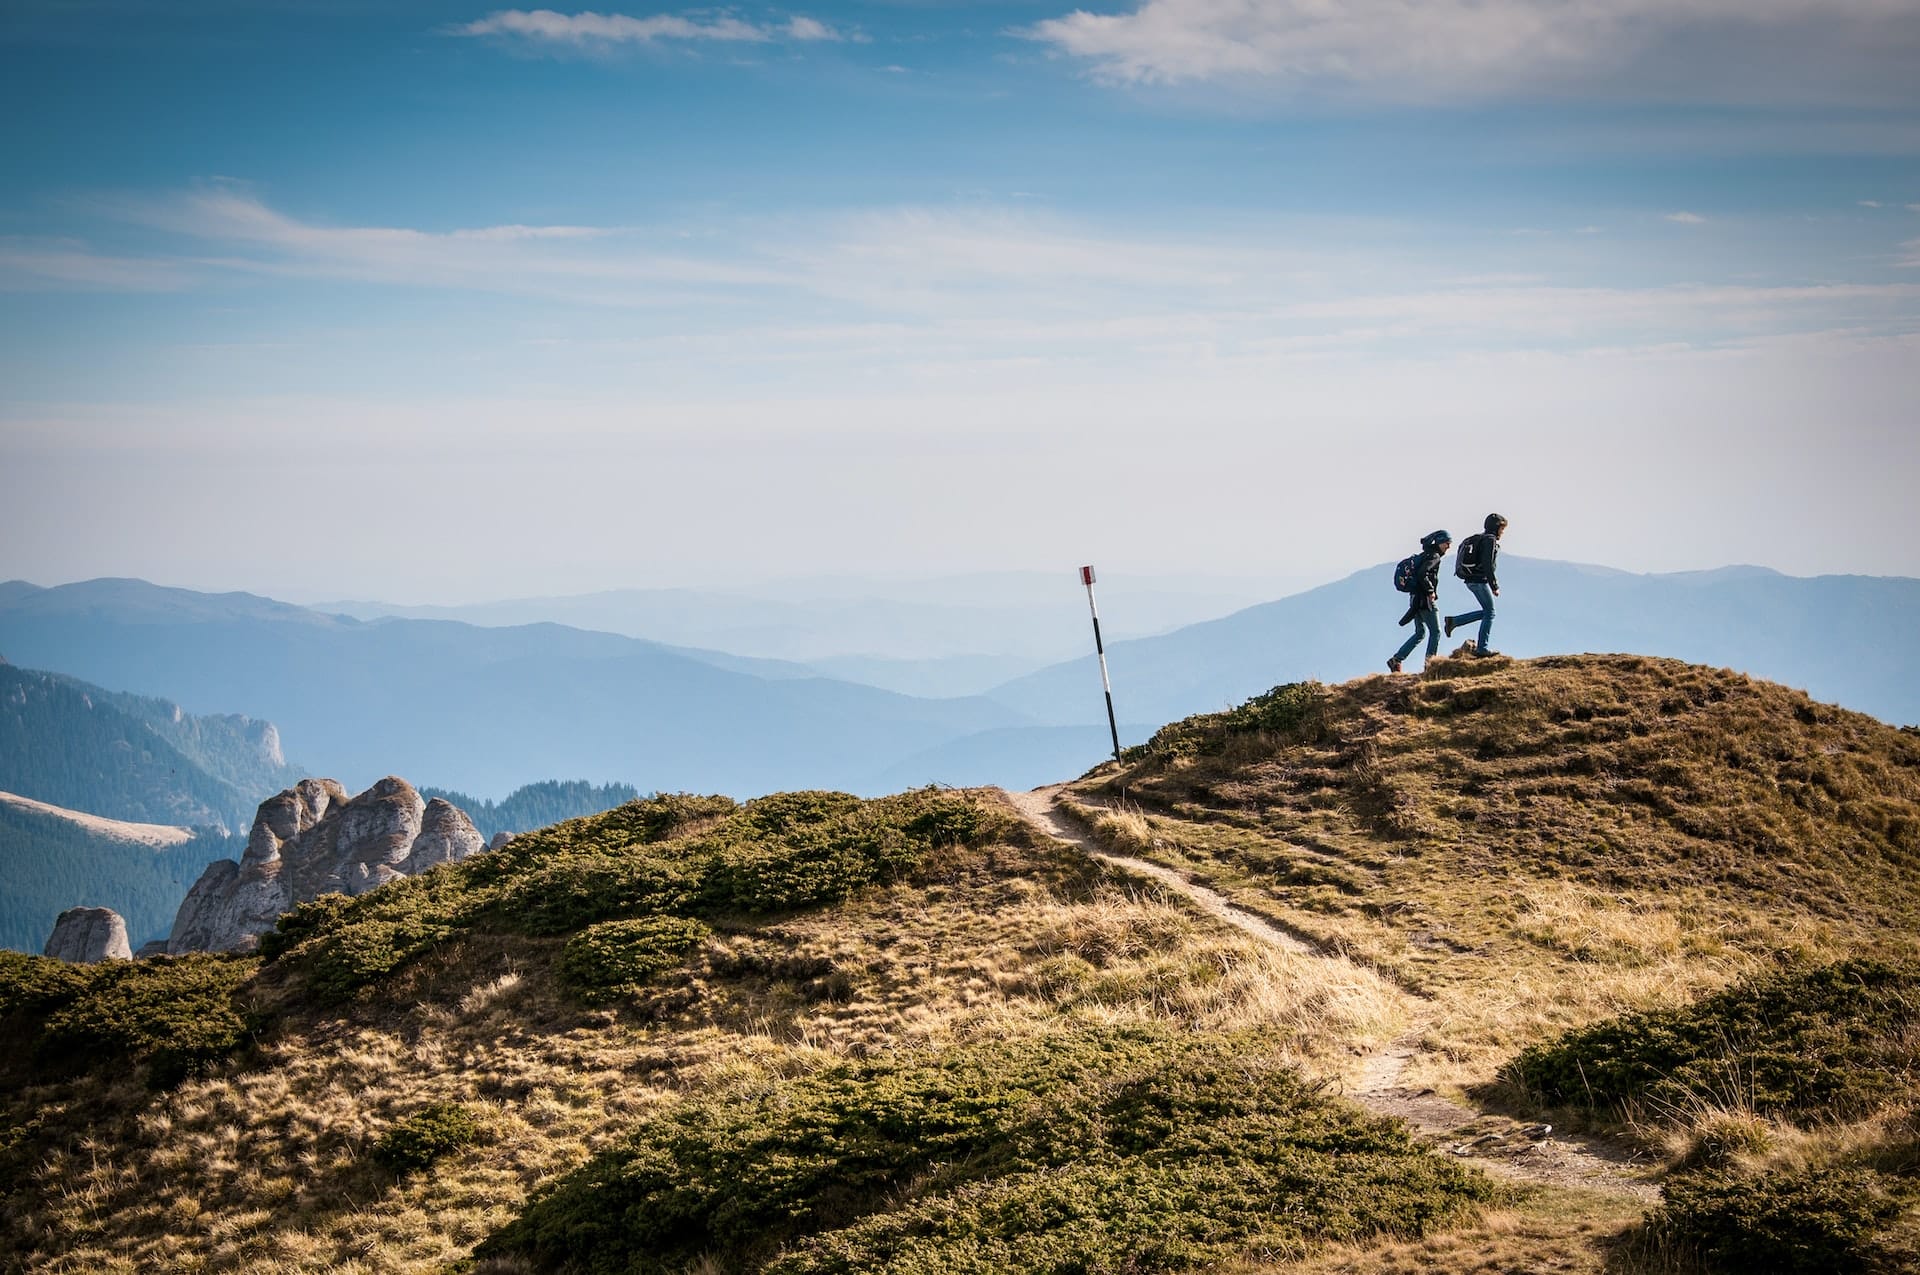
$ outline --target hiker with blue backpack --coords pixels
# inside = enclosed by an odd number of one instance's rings
[[[1477,611],[1444,618],[1444,633],[1450,638],[1455,628],[1477,622],[1480,626],[1472,653],[1477,656],[1497,655],[1488,645],[1495,612],[1493,600],[1499,592],[1495,570],[1499,540],[1507,526],[1507,519],[1493,512],[1484,519],[1484,531],[1463,541],[1456,556],[1455,572],[1481,605]]]
[[[1440,567],[1451,547],[1451,536],[1446,530],[1436,530],[1421,539],[1421,553],[1408,557],[1397,564],[1394,573],[1395,589],[1409,594],[1409,605],[1399,624],[1414,623],[1414,632],[1386,664],[1390,672],[1399,673],[1405,659],[1425,636],[1427,643],[1426,657],[1430,660],[1436,655],[1440,638],[1440,623],[1437,612],[1437,592]]]

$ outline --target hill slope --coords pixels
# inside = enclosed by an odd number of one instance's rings
[[[476,1254],[492,1274],[567,1268],[792,1272],[1078,1269],[1397,1272],[1456,1268],[1634,1272],[1643,1195],[1504,1191],[1471,1166],[1517,1173],[1555,1153],[1504,1080],[1516,1058],[1589,1057],[1595,1038],[1635,1044],[1674,1021],[1706,1040],[1728,984],[1778,989],[1780,960],[1910,962],[1920,955],[1920,737],[1734,674],[1634,656],[1440,662],[1428,676],[1280,688],[1239,709],[1166,726],[1150,745],[1073,787],[1101,839],[1206,883],[1301,938],[1298,950],[1216,923],[1172,890],[1117,873],[1020,823],[992,793],[918,792],[866,803],[838,794],[653,799],[528,835],[495,852],[348,900],[320,900],[287,917],[257,960],[198,959],[86,971],[0,956],[0,1160],[7,1244],[32,1270],[438,1268]],[[1723,1163],[1710,1181],[1677,1172],[1655,1213],[1769,1258],[1791,1256]],[[1476,1111],[1434,1152],[1333,1095],[1357,1091],[1417,1104],[1429,1085]],[[1791,1178],[1785,1201],[1860,1182],[1875,1243],[1909,1210],[1898,1160]],[[1859,1013],[1887,1038],[1860,1048],[1909,1107],[1915,1099],[1893,974]],[[1683,1158],[1630,1129],[1608,1144],[1651,1169]],[[1776,1145],[1820,1150],[1822,1133],[1781,1126]],[[1623,1011],[1673,1014],[1607,1027]]]

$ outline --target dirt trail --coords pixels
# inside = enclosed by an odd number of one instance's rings
[[[1427,1089],[1415,1090],[1401,1084],[1408,1062],[1419,1053],[1434,1016],[1431,1004],[1412,996],[1414,1026],[1399,1038],[1377,1049],[1362,1061],[1359,1082],[1347,1095],[1368,1109],[1406,1122],[1427,1140],[1502,1177],[1537,1184],[1585,1189],[1650,1202],[1657,1200],[1657,1189],[1638,1175],[1629,1157],[1609,1144],[1476,1109]],[[1152,879],[1178,892],[1198,909],[1266,943],[1304,956],[1323,957],[1327,954],[1271,919],[1237,906],[1207,886],[1165,866],[1106,850],[1055,804],[1062,786],[1005,794],[1012,805],[1041,831],[1125,872]]]

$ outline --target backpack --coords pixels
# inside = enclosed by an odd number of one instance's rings
[[[1469,537],[1460,544],[1456,552],[1455,576],[1462,580],[1479,580],[1485,576],[1485,551],[1488,538],[1484,532]]]
[[[1416,554],[1402,559],[1394,568],[1393,579],[1395,590],[1404,593],[1412,593],[1415,583],[1416,571],[1420,555]]]

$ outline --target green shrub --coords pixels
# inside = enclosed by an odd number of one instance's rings
[[[896,879],[934,847],[979,843],[1006,830],[1009,820],[963,794],[924,789],[869,802],[843,793],[803,792],[774,795],[741,807],[724,797],[660,796],[521,836],[503,848],[350,898],[315,899],[287,916],[262,946],[324,1003],[339,1002],[469,928],[481,927],[539,936],[563,934],[612,920],[775,913],[830,904],[871,882]]]
[[[246,1039],[249,1024],[233,1003],[234,994],[259,966],[257,960],[213,954],[195,954],[164,960],[104,964],[86,992],[49,1013],[40,1028],[35,1048],[39,1062],[61,1072],[79,1072],[107,1065],[146,1064],[149,1083],[158,1087],[176,1083],[195,1069],[233,1053]]]
[[[846,1064],[746,1092],[697,1101],[650,1123],[549,1190],[481,1249],[483,1255],[519,1254],[542,1266],[645,1273],[679,1271],[700,1257],[728,1271],[802,1271],[1187,1270],[1256,1247],[1298,1250],[1316,1240],[1423,1232],[1458,1221],[1495,1194],[1485,1179],[1415,1146],[1404,1127],[1329,1099],[1272,1061],[1272,1041],[1090,1027],[924,1055],[906,1055]]]
[[[1635,1104],[1684,1111],[1705,1102],[1745,1106],[1762,1114],[1792,1117],[1844,1117],[1860,1114],[1913,1083],[1916,1060],[1906,1033],[1920,1018],[1920,970],[1857,958],[1814,969],[1776,972],[1749,979],[1686,1006],[1621,1015],[1527,1049],[1503,1068],[1503,1076],[1552,1104],[1603,1110]]]
[[[1232,737],[1257,733],[1275,735],[1298,741],[1316,734],[1324,718],[1326,691],[1319,682],[1310,681],[1280,685],[1223,713],[1196,715],[1160,728],[1144,745],[1128,751],[1128,760],[1139,760],[1148,756],[1173,757],[1220,751]]]
[[[470,1108],[456,1102],[438,1102],[391,1126],[378,1140],[373,1149],[373,1159],[396,1176],[424,1169],[451,1152],[479,1141],[482,1127]]]
[[[273,961],[313,935],[334,925],[347,915],[353,904],[350,897],[338,892],[322,895],[309,901],[296,903],[292,909],[279,917],[275,929],[261,936],[258,953],[264,960]]]
[[[699,905],[708,914],[733,911],[760,914],[820,906],[837,901],[869,883],[898,879],[935,846],[978,843],[1005,830],[1005,822],[966,796],[928,788],[866,802],[844,793],[802,792],[779,794],[749,803],[739,815],[691,844],[709,856]]]
[[[1740,1275],[1761,1271],[1786,1275],[1819,1275],[1862,1268],[1872,1248],[1872,1236],[1898,1213],[1900,1205],[1881,1190],[1875,1175],[1862,1168],[1838,1167],[1812,1170],[1780,1171],[1752,1177],[1726,1172],[1705,1172],[1674,1177],[1663,1188],[1664,1205],[1650,1214],[1645,1227],[1649,1239],[1673,1256],[1696,1263],[1706,1271]]]
[[[471,922],[486,897],[471,890],[458,865],[434,868],[417,876],[393,882],[343,903],[318,900],[310,935],[279,959],[299,970],[310,993],[323,1004],[341,1003],[366,986],[451,938]]]
[[[563,950],[560,962],[561,979],[588,1003],[602,1003],[628,994],[656,974],[680,963],[686,952],[704,940],[712,932],[700,921],[668,916],[599,923],[570,938]]]
[[[636,850],[624,856],[603,853],[569,854],[543,864],[505,884],[493,909],[503,926],[534,936],[566,933],[609,918],[656,913],[679,913],[690,909],[701,883],[690,867]]]
[[[85,993],[108,967],[105,963],[79,964],[0,949],[0,1020],[16,1013],[43,1014],[70,1003]]]

